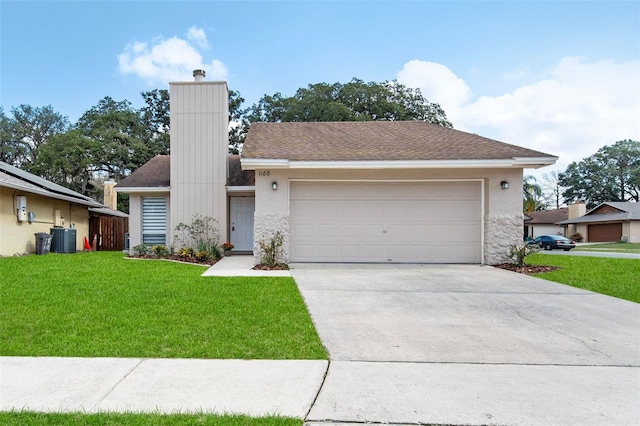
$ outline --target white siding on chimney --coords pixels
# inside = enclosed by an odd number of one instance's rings
[[[171,132],[171,167],[171,204],[170,222],[171,235],[179,223],[189,224],[195,215],[214,217],[218,222],[218,229],[223,241],[227,240],[227,222],[226,189],[228,145],[228,91],[226,82],[202,82],[170,83]]]

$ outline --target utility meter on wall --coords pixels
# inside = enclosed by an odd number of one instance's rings
[[[26,196],[18,196],[16,197],[17,215],[18,221],[23,222],[27,220],[27,200]]]

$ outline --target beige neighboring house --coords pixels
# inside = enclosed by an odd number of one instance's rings
[[[71,228],[76,229],[76,248],[82,251],[84,238],[89,236],[89,219],[92,210],[96,208],[96,214],[107,214],[106,207],[92,199],[17,168],[6,163],[0,161],[0,256],[8,256],[34,252],[36,239],[34,234],[40,232],[49,233],[52,227]]]
[[[222,240],[231,242],[243,251],[253,252],[259,263],[259,241],[268,241],[278,231],[284,236],[284,262],[466,263],[491,264],[503,262],[510,247],[522,241],[522,181],[524,168],[537,168],[553,164],[558,158],[548,154],[424,122],[356,122],[252,123],[239,160],[242,169],[234,171],[228,153],[228,92],[226,82],[203,81],[203,71],[194,71],[195,81],[170,83],[171,121],[171,157],[154,159],[117,185],[116,191],[130,193],[130,246],[144,242],[172,244],[175,225],[189,222],[195,214],[214,217],[219,223]],[[153,162],[169,162],[169,178],[153,171]],[[255,173],[254,180],[233,178],[234,174]]]
[[[576,217],[570,214],[570,219],[565,220],[558,223],[559,225],[568,226],[583,236],[585,242],[617,242],[622,241],[636,243],[640,243],[640,203],[634,202],[604,202],[585,213]],[[585,209],[583,203],[582,206],[583,212]]]
[[[533,239],[539,236],[546,235],[557,235],[566,236],[566,225],[557,225],[558,222],[568,219],[569,215],[569,207],[561,207],[563,208],[526,213],[524,222],[525,230],[525,238],[529,238]]]

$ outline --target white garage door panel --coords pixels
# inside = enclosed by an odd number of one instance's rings
[[[312,182],[292,182],[290,197],[290,260],[294,262],[392,262],[481,263],[481,199],[480,182]]]

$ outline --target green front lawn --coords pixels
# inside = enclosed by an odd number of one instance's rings
[[[0,325],[0,356],[120,357],[247,359],[326,359],[327,355],[320,341],[293,278],[273,277],[199,277],[204,270],[202,266],[163,261],[127,259],[119,252],[34,255],[0,259]]]
[[[640,243],[622,243],[607,243],[597,244],[579,245],[573,250],[582,251],[608,251],[628,253],[640,253]]]
[[[552,272],[535,274],[537,277],[607,295],[640,303],[640,260],[635,259],[608,258],[577,256],[559,256],[540,253],[526,257],[527,264],[558,266],[562,268]]]
[[[222,416],[210,414],[174,414],[170,415],[154,414],[136,414],[130,413],[126,414],[106,413],[91,414],[81,413],[45,413],[23,412],[13,411],[15,412],[0,412],[0,424],[7,426],[55,425],[74,426],[106,425],[113,426],[176,426],[199,425],[234,426],[301,426],[303,421],[299,419],[276,417],[253,418],[237,415],[230,415]]]

